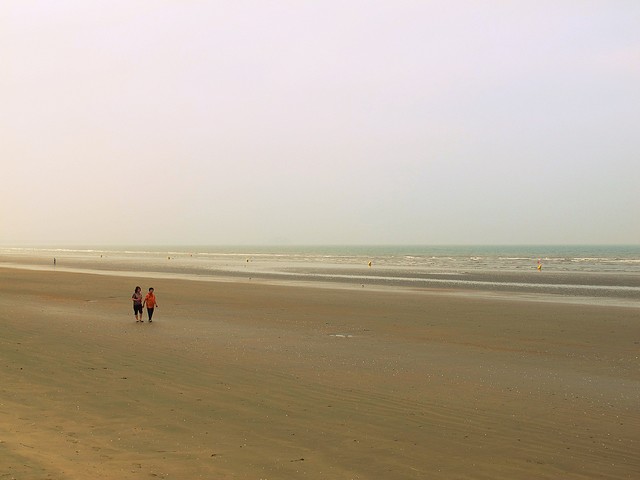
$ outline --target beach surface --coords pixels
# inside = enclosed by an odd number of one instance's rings
[[[223,282],[0,268],[0,479],[199,479],[634,479],[640,476],[640,310],[635,307],[526,301],[515,296],[481,296],[448,291],[275,284],[245,280]],[[135,324],[130,298],[135,286],[154,287],[159,304],[153,323]]]

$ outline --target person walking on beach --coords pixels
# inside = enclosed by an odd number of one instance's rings
[[[148,316],[148,320],[151,324],[154,310],[158,306],[156,300],[154,292],[154,288],[149,288],[149,293],[145,297],[144,301],[144,305],[146,305]]]
[[[143,298],[141,294],[141,286],[136,286],[134,292],[132,296],[134,315],[136,319],[136,323],[140,322],[141,324],[143,321]]]

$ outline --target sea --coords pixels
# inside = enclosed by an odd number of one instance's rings
[[[0,247],[0,266],[104,273],[115,272],[131,275],[188,278],[202,280],[234,279],[291,282],[300,284],[313,282],[365,286],[493,292],[512,292],[598,299],[616,299],[627,305],[640,306],[640,245],[399,245],[264,246],[146,246]]]

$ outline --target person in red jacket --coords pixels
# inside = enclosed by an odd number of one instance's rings
[[[149,293],[145,297],[143,305],[146,305],[148,316],[148,320],[151,324],[154,310],[158,306],[154,292],[154,288],[149,288]]]

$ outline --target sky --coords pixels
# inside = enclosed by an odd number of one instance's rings
[[[0,245],[169,245],[412,244],[639,244],[640,234],[640,2],[633,0],[472,1],[468,0],[279,0],[180,1],[162,0],[8,0],[0,6]]]

